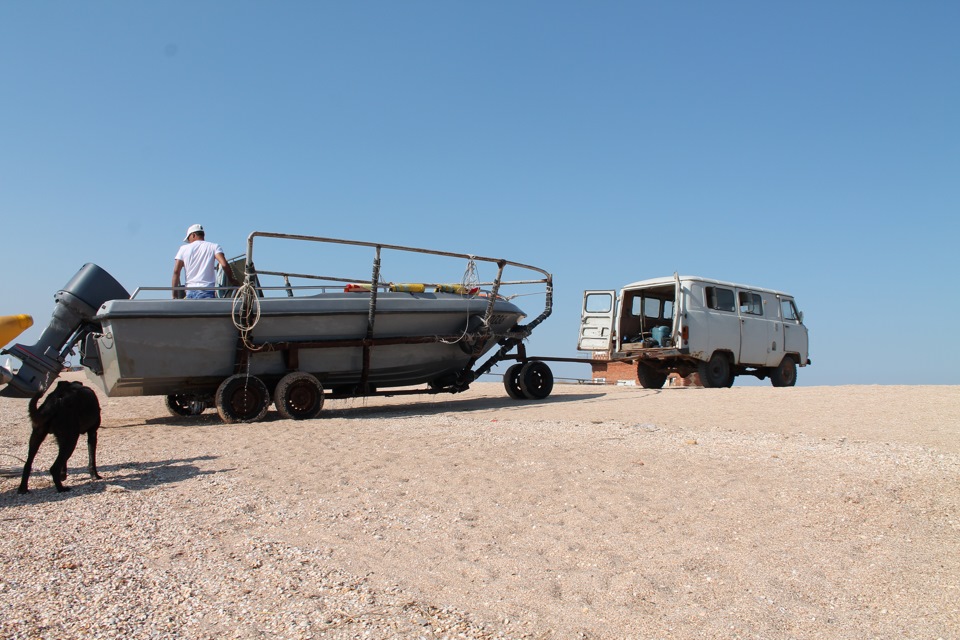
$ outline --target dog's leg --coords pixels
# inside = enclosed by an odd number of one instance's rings
[[[66,464],[76,447],[79,437],[78,433],[74,432],[58,438],[59,448],[58,456],[50,470],[55,485],[58,492],[70,491],[70,488],[63,485],[62,479],[66,469]]]
[[[31,434],[28,447],[28,456],[23,471],[20,485],[18,489],[18,493],[23,494],[29,493],[28,486],[29,477],[32,469],[32,465],[36,455],[41,445],[47,434],[46,430],[38,429],[34,429]]]
[[[87,436],[88,452],[89,472],[91,479],[102,479],[102,476],[99,475],[97,471],[96,460],[97,436],[97,429],[93,428],[88,432]]]

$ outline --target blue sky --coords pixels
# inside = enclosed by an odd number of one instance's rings
[[[200,221],[229,254],[240,254],[251,230],[330,236],[501,257],[542,267],[555,274],[555,313],[534,333],[527,350],[535,355],[574,356],[582,291],[680,272],[782,289],[795,294],[810,330],[813,366],[800,370],[799,384],[959,384],[957,221],[960,194],[960,4],[953,2],[278,2],[0,2],[0,215],[6,276],[0,284],[0,315],[31,313],[37,325],[17,341],[32,342],[51,316],[54,295],[85,262],[96,262],[130,288],[168,285],[175,252],[187,226]],[[558,376],[589,377],[588,366],[556,366]]]

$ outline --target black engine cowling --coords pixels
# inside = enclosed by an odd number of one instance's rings
[[[54,297],[56,304],[50,322],[34,345],[17,344],[3,352],[20,360],[22,365],[6,386],[0,389],[0,395],[11,397],[31,397],[47,388],[63,370],[66,357],[78,342],[91,332],[100,330],[100,326],[94,319],[101,305],[110,300],[130,298],[130,293],[107,272],[93,263],[87,263],[74,276]]]

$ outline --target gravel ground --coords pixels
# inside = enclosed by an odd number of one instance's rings
[[[949,386],[663,389],[562,385],[544,402],[513,402],[497,383],[481,383],[462,395],[329,402],[322,418],[307,422],[282,421],[274,411],[260,424],[222,425],[212,411],[191,420],[168,417],[160,398],[104,399],[98,463],[104,480],[89,481],[83,440],[70,463],[69,493],[56,494],[47,471],[57,451],[52,438],[42,446],[27,495],[16,494],[29,431],[25,400],[0,399],[0,636],[18,638],[959,638],[960,626],[960,387]]]

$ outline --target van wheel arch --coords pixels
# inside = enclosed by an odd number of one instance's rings
[[[642,387],[648,389],[661,389],[665,384],[668,374],[641,360],[637,360],[637,377]]]
[[[698,366],[698,372],[701,380],[701,384],[706,388],[727,388],[732,386],[735,376],[733,365],[732,354],[724,351],[717,351],[713,353],[708,361],[701,361]]]
[[[797,362],[797,356],[793,354],[786,354],[778,366],[770,368],[769,373],[771,384],[775,387],[790,387],[795,386],[797,378],[798,367]]]

